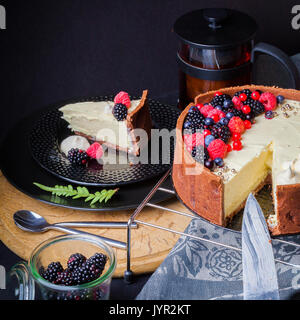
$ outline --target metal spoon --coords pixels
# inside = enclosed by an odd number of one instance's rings
[[[39,232],[44,232],[50,229],[52,229],[64,232],[71,234],[76,234],[91,235],[90,233],[85,232],[69,228],[63,227],[62,224],[50,224],[41,216],[31,211],[27,210],[22,210],[16,212],[13,217],[15,222],[16,226],[25,231],[38,233]],[[122,249],[126,249],[127,245],[125,242],[120,241],[107,238],[106,237],[93,235],[94,236],[99,238],[107,243],[112,246]],[[94,222],[92,226],[95,226]]]

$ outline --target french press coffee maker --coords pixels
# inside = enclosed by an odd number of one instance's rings
[[[222,88],[253,83],[253,61],[257,52],[261,52],[271,56],[283,64],[295,81],[294,77],[297,72],[282,51],[270,45],[263,43],[254,46],[254,40],[258,28],[255,20],[246,14],[235,10],[227,9],[214,8],[212,9],[203,9],[190,12],[182,16],[175,22],[173,30],[179,39],[179,48],[177,54],[177,59],[179,66],[179,107],[182,109],[190,103],[197,95],[205,92]]]

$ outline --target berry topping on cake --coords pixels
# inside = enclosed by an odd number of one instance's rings
[[[226,143],[228,142],[231,136],[231,133],[229,128],[225,125],[223,125],[219,123],[216,123],[211,129],[211,133],[217,140],[218,138],[222,140]]]
[[[242,145],[241,141],[237,140],[233,142],[233,150],[238,151],[242,149]]]
[[[192,157],[198,162],[203,164],[209,159],[209,155],[207,149],[205,147],[201,146],[197,146],[195,147],[194,147],[191,153]]]
[[[80,149],[74,148],[72,148],[68,153],[68,159],[71,163],[72,164],[81,166],[86,165],[89,159],[89,158],[88,154],[84,151]]]
[[[247,95],[245,93],[241,93],[239,96],[239,98],[242,102],[247,100]]]
[[[228,126],[232,134],[233,133],[240,133],[240,134],[244,133],[245,130],[245,126],[243,120],[239,117],[238,117],[235,116],[230,119]]]
[[[218,120],[225,117],[227,115],[224,112],[219,109],[216,108],[212,110],[208,113],[208,117],[213,118],[215,122],[216,122],[220,121]]]
[[[215,137],[213,135],[209,135],[205,137],[205,146],[208,147],[210,143],[214,140],[215,140]]]
[[[265,114],[265,118],[268,119],[273,119],[274,117],[274,112],[271,110],[267,111]]]
[[[279,95],[276,97],[277,101],[278,104],[282,104],[283,103],[285,99],[282,95]]]
[[[129,94],[123,91],[122,91],[116,95],[114,99],[114,103],[117,104],[123,104],[128,108],[130,108],[131,104],[131,100],[130,99]]]
[[[217,166],[219,167],[223,167],[224,166],[224,162],[222,158],[216,158],[214,161]]]
[[[244,95],[242,96],[243,98],[245,94],[247,97],[247,99],[251,98],[252,93],[251,90],[247,89],[243,89],[242,91],[239,91],[234,94],[234,96],[240,97],[241,93],[242,94]]]
[[[232,101],[234,105],[234,106],[237,110],[241,110],[242,106],[243,108],[243,103],[240,99],[239,97],[235,96],[232,98]]]
[[[260,101],[251,99],[247,99],[244,103],[244,104],[249,106],[251,109],[254,116],[257,116],[265,112],[265,108],[263,104]]]
[[[205,119],[204,124],[204,125],[208,127],[214,125],[215,121],[211,118],[209,118],[209,117]]]
[[[204,126],[204,122],[205,118],[204,117],[200,112],[196,106],[192,106],[189,110],[189,111],[186,117],[185,121],[189,123],[190,125],[185,129],[202,129]]]
[[[100,143],[95,142],[88,148],[86,152],[90,158],[95,159],[100,159],[103,155],[103,149]]]
[[[247,120],[245,120],[244,123],[246,129],[250,129],[252,126],[251,121]]]
[[[226,94],[221,94],[216,96],[215,96],[210,103],[213,107],[215,107],[219,105],[222,106],[224,105],[224,101],[230,99],[231,99],[230,95]]]
[[[260,96],[260,93],[258,91],[254,91],[251,95],[251,98],[254,100],[259,100]]]
[[[209,105],[204,105],[201,109],[201,114],[205,117],[207,117],[210,111],[214,110],[213,106],[208,104]]]
[[[266,92],[262,93],[259,99],[259,103],[260,101],[264,106],[266,111],[274,110],[275,109],[277,105],[277,101],[275,96],[271,93],[269,92]]]
[[[214,139],[209,145],[207,149],[209,154],[209,157],[213,160],[215,160],[217,158],[225,158],[227,153],[227,146],[223,140],[219,139]]]
[[[126,119],[128,112],[128,110],[125,104],[120,103],[116,103],[118,104],[115,104],[112,111],[115,118],[119,121],[124,121]]]
[[[192,150],[195,146],[204,145],[204,135],[205,134],[196,132],[197,133],[190,134],[186,134],[183,136],[186,147],[189,152],[193,151]]]
[[[245,114],[249,114],[251,111],[251,109],[249,105],[244,105],[242,108],[242,112]]]

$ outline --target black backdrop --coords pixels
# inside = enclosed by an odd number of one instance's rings
[[[126,90],[133,94],[139,94],[143,88],[149,88],[151,97],[160,99],[176,96],[177,86],[177,68],[175,57],[177,42],[172,31],[172,26],[177,17],[188,11],[205,7],[227,7],[243,11],[255,18],[260,28],[256,40],[268,42],[281,48],[291,55],[300,52],[300,31],[293,30],[291,26],[291,9],[298,1],[282,0],[271,1],[262,0],[243,1],[239,0],[227,1],[199,0],[112,0],[108,1],[96,0],[7,0],[0,0],[0,4],[5,6],[7,15],[7,30],[0,30],[1,60],[1,92],[0,96],[1,118],[1,126],[0,143],[6,131],[15,124],[17,120],[34,110],[41,108],[58,101],[74,97],[114,93],[120,90]]]

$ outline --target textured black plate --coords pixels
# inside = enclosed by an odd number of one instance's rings
[[[33,158],[45,169],[51,173],[69,182],[90,186],[99,186],[103,187],[124,185],[143,181],[158,176],[170,168],[170,164],[166,164],[162,150],[160,148],[158,164],[151,164],[151,143],[148,144],[148,164],[137,164],[133,165],[125,164],[109,164],[99,165],[96,161],[91,163],[86,167],[76,166],[72,165],[61,152],[59,147],[62,140],[67,137],[74,134],[68,128],[68,124],[65,120],[61,119],[62,114],[58,109],[64,105],[58,104],[56,108],[47,112],[37,121],[32,130],[30,136],[30,147]],[[175,109],[153,100],[149,100],[149,106],[154,128],[171,130],[175,128],[179,112]],[[68,102],[70,103],[86,101],[100,101],[113,100],[113,96],[103,96]],[[174,152],[174,141],[171,141],[170,156],[171,162]],[[118,157],[125,157],[124,153],[120,153]],[[135,96],[131,99],[137,99]]]
[[[40,119],[42,115],[56,108],[57,104],[41,111],[34,113],[21,121],[9,132],[0,149],[0,165],[2,172],[9,182],[22,192],[33,198],[52,205],[81,210],[102,211],[114,211],[130,209],[135,209],[143,200],[157,182],[160,177],[155,177],[145,181],[120,187],[118,192],[107,204],[99,203],[92,207],[87,203],[80,199],[75,199],[53,196],[49,193],[39,189],[33,185],[34,181],[48,186],[61,185],[66,185],[67,182],[57,177],[45,170],[32,158],[28,143],[30,133],[34,124]],[[157,192],[151,200],[152,203],[158,203],[169,199],[174,196],[163,192]],[[169,179],[164,185],[167,188],[173,188]],[[101,190],[101,188],[89,187],[88,189],[92,192]],[[174,107],[174,113],[178,111]],[[77,184],[71,184],[76,188]],[[62,105],[68,103],[66,100]]]

